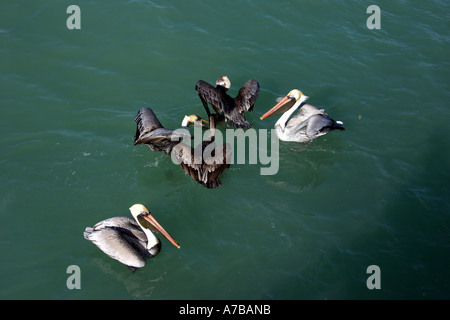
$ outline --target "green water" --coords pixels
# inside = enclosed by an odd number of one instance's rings
[[[450,4],[446,1],[202,1],[1,1],[0,6],[0,215],[0,299],[450,299],[449,102]],[[193,86],[200,78],[211,83],[224,74],[230,78],[232,95],[251,77],[262,86],[254,111],[246,116],[256,129],[271,129],[278,118],[258,119],[275,103],[275,99],[297,87],[310,97],[309,102],[326,109],[332,118],[343,121],[347,131],[330,133],[309,144],[280,143],[278,174],[261,177],[259,164],[235,164],[220,177],[224,185],[211,191],[196,183],[164,155],[131,143],[135,130],[134,116],[140,107],[151,107],[167,128],[178,128],[184,114],[206,115]],[[163,239],[162,252],[135,273],[105,255],[82,236],[84,228],[108,217],[129,215],[128,208],[135,203],[143,203],[182,246],[179,250]],[[66,8],[73,3],[81,8],[81,30],[68,30]],[[381,8],[381,29],[368,30],[366,8],[373,3]],[[79,265],[81,272],[81,290],[66,287],[69,265]],[[370,264],[380,267],[381,289],[368,290],[366,283]]]

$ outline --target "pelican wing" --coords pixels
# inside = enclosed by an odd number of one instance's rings
[[[132,268],[140,268],[144,266],[146,262],[146,258],[150,256],[146,248],[147,239],[144,233],[133,219],[126,217],[115,217],[100,222],[93,227],[87,227],[84,233],[84,238],[92,242],[102,251],[110,257]]]
[[[337,123],[336,121],[332,119],[325,113],[324,115],[320,114],[314,115],[309,118],[307,122],[308,122],[306,133],[308,137],[312,139],[327,133],[328,132],[337,129],[343,131],[345,129],[341,123]]]
[[[308,119],[308,123],[306,131],[307,136],[313,138],[320,135],[320,134],[325,133],[326,128],[331,128],[334,122],[328,116],[318,115],[313,115]]]
[[[160,122],[157,118],[152,109],[148,108],[141,108],[138,112],[135,118],[135,122],[137,126],[135,135],[133,139],[136,145],[144,142],[140,142],[142,138],[153,131],[157,129],[164,128]]]
[[[253,111],[254,104],[258,97],[260,88],[259,83],[255,80],[251,79],[245,83],[241,88],[238,94],[234,100],[235,106],[238,112],[242,113],[248,111]]]
[[[195,149],[183,143],[178,143],[172,150],[172,154],[175,158],[177,162],[181,167],[184,171],[197,181],[199,181],[199,173],[202,167],[201,150],[196,149],[201,152],[195,152]]]
[[[225,113],[225,116],[231,125],[236,128],[248,129],[252,128],[252,125],[246,120],[245,115],[243,112],[241,113],[235,108]]]
[[[194,148],[183,143],[180,143],[173,148],[173,155],[183,170],[199,183],[208,188],[215,188],[220,186],[221,184],[219,177],[225,169],[230,168],[231,151],[231,147],[228,145],[217,147],[214,142],[204,141],[202,144]]]
[[[308,120],[311,116],[316,115],[326,115],[326,114],[323,109],[319,109],[316,107],[312,105],[308,104],[305,104],[301,105],[299,110],[297,114],[296,114],[287,122],[286,126],[286,130],[291,130],[289,131],[295,132],[299,131],[305,128],[308,122]]]
[[[205,104],[205,102],[210,104],[214,107],[215,112],[219,114],[223,112],[224,107],[222,98],[223,98],[222,92],[210,84],[202,80],[199,80],[196,85],[195,89],[203,103]]]
[[[164,128],[154,113],[152,109],[148,108],[141,108],[138,112],[135,117],[135,121],[137,125],[137,129],[135,137],[135,141],[142,135],[143,135],[158,128]]]
[[[187,130],[173,130],[164,128],[157,118],[153,111],[149,108],[141,108],[136,115],[135,120],[137,127],[136,134],[133,139],[135,145],[140,144],[147,144],[152,151],[161,151],[169,154],[174,144],[177,144],[182,137],[191,137]]]
[[[203,175],[202,177],[203,181],[208,181],[209,188],[214,188],[219,186],[222,184],[219,177],[225,170],[229,168],[232,156],[231,146],[229,144],[225,144],[221,146],[216,146],[214,142],[205,147],[205,151],[208,151],[207,148],[213,151],[209,155],[209,152],[204,152],[206,153],[203,166]]]
[[[162,128],[158,128],[154,130],[143,134],[140,134],[138,138],[133,141],[135,141],[135,145],[140,144],[152,143],[162,141],[160,140],[166,139],[171,140],[171,135],[172,137],[173,130]]]

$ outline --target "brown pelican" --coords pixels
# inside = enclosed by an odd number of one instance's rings
[[[208,188],[215,188],[221,186],[222,184],[219,177],[225,170],[229,168],[232,154],[231,151],[231,147],[228,143],[221,146],[216,145],[214,134],[215,134],[215,124],[212,114],[210,117],[210,135],[203,140],[201,144],[198,145],[194,148],[182,142],[173,147],[172,153],[176,162],[193,178],[202,185]],[[187,127],[192,122],[195,126],[198,122],[199,124],[197,116],[191,116],[189,119],[187,115],[183,120],[183,126]]]
[[[200,80],[197,83],[195,88],[200,98],[209,117],[212,116],[207,103],[211,104],[218,118],[225,117],[233,127],[247,129],[252,127],[250,123],[245,119],[244,113],[252,110],[259,93],[259,86],[258,82],[252,79],[246,82],[239,91],[238,95],[234,99],[227,94],[227,90],[231,88],[231,83],[227,76],[221,76],[216,82],[216,87],[215,87],[204,81]]]
[[[84,232],[84,238],[92,242],[108,256],[126,265],[134,272],[136,269],[144,267],[146,263],[146,259],[156,256],[161,250],[161,242],[151,231],[155,231],[167,238],[175,247],[180,248],[178,242],[174,240],[156,220],[151,214],[147,208],[141,204],[135,204],[129,208],[134,219],[127,217],[115,217],[104,220],[96,224],[92,227],[87,227]]]
[[[185,115],[185,117],[183,118],[181,126],[183,127],[187,127],[190,125],[188,124],[193,124],[195,126],[206,126],[202,123],[205,123],[209,125],[209,121],[206,120],[196,115]]]
[[[336,129],[341,130],[345,130],[342,122],[331,119],[325,111],[309,104],[303,104],[309,97],[303,94],[300,90],[294,89],[289,92],[288,95],[280,100],[277,99],[278,103],[270,110],[263,115],[260,119],[264,119],[270,116],[284,112],[284,113],[276,123],[274,128],[279,139],[283,141],[308,142],[331,131]],[[295,110],[300,107],[299,112],[289,120],[289,118]]]
[[[221,148],[216,146],[214,140],[214,125],[211,121],[211,135],[195,148],[180,141],[180,138],[186,138],[190,141],[193,137],[185,130],[172,130],[164,128],[150,108],[141,108],[138,112],[135,118],[137,129],[134,139],[135,145],[140,144],[147,144],[152,151],[161,151],[172,155],[172,159],[181,166],[181,168],[199,183],[208,188],[215,188],[220,186],[221,182],[218,177],[225,169],[229,168],[230,158],[230,149],[224,144]],[[196,116],[186,116],[183,120],[182,126],[186,127],[191,123],[195,122],[197,118],[206,122],[207,121]],[[205,151],[209,151],[208,155]]]

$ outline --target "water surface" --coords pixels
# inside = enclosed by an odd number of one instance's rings
[[[0,5],[0,151],[0,201],[1,227],[0,298],[8,299],[450,299],[449,146],[449,23],[450,5],[444,1],[377,1],[381,11],[381,30],[369,30],[366,26],[368,1],[208,1],[93,1],[77,3],[81,9],[81,30],[67,30],[67,8],[72,1],[3,1]],[[307,145],[280,142],[280,166],[277,175],[260,176],[260,165],[236,164],[222,175],[223,186],[211,191],[196,183],[164,155],[131,143],[135,130],[134,116],[140,107],[151,107],[167,128],[178,128],[184,114],[206,115],[194,88],[198,79],[212,83],[225,73],[232,80],[231,94],[236,94],[241,85],[253,77],[262,87],[254,112],[246,116],[256,129],[272,129],[277,117],[258,119],[275,103],[275,99],[297,87],[310,97],[309,103],[325,108],[332,118],[343,121],[347,131],[330,133]],[[108,257],[81,236],[85,227],[112,216],[129,215],[128,208],[135,203],[144,203],[181,245],[179,251],[163,239],[163,250],[142,269],[134,273]],[[81,270],[81,290],[69,290],[66,285],[68,265],[78,265]],[[366,283],[369,265],[379,265],[381,272],[381,289],[368,290]]]

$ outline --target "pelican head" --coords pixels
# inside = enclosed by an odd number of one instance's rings
[[[303,94],[300,90],[294,89],[293,89],[283,98],[271,109],[267,112],[260,118],[261,120],[266,118],[272,115],[278,114],[282,112],[286,112],[288,110],[292,108],[294,110],[293,111],[309,98],[309,97]],[[294,104],[292,104],[292,101],[294,101]]]
[[[187,127],[190,125],[188,124],[193,124],[195,126],[199,126],[197,125],[204,126],[203,122],[209,125],[209,122],[206,120],[196,115],[185,115],[185,116],[183,119],[181,126],[183,127]]]
[[[221,86],[227,89],[227,90],[230,89],[231,85],[229,78],[225,75],[216,80],[216,85]]]
[[[152,238],[156,238],[151,231],[155,231],[161,234],[175,246],[180,249],[180,246],[177,241],[170,236],[151,214],[145,206],[141,204],[135,204],[129,208],[130,212],[137,222],[141,227],[147,236],[148,240],[148,244],[149,248],[155,244],[150,241]]]
[[[295,99],[295,101],[300,101],[298,100],[302,99],[302,102],[306,101],[309,97],[303,94],[300,90],[296,89],[294,89],[290,91],[287,96],[290,99]]]

